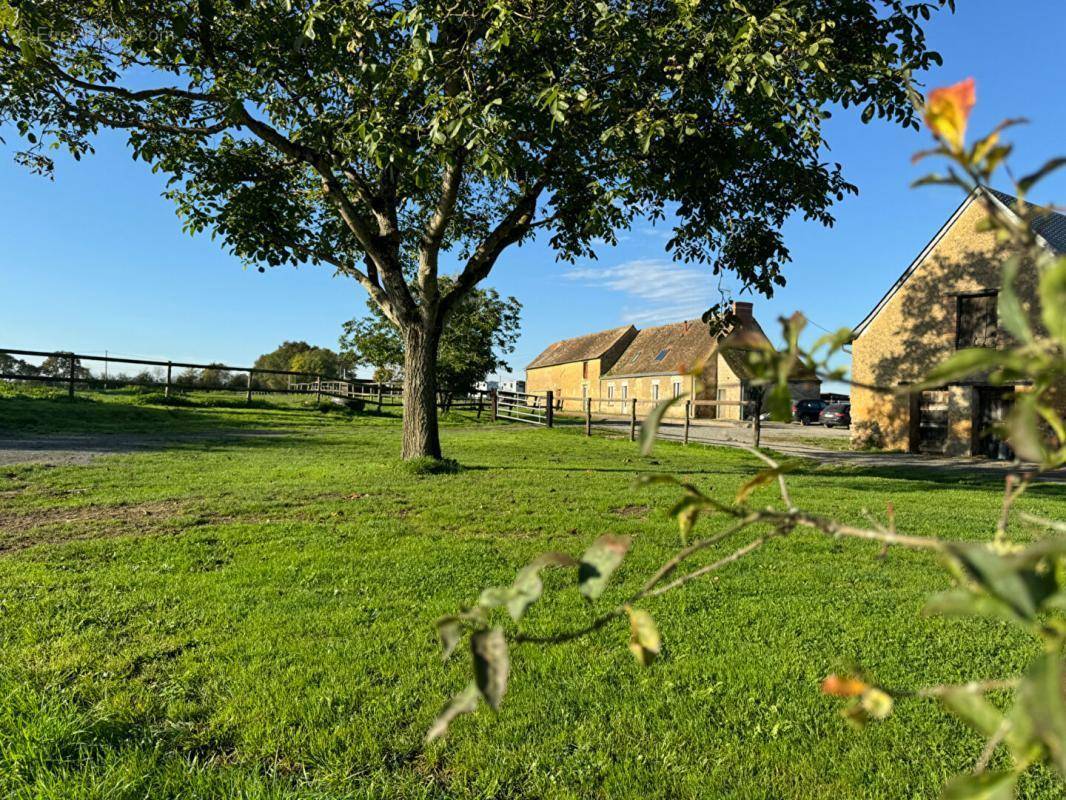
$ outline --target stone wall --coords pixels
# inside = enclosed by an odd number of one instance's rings
[[[994,233],[976,230],[985,215],[984,207],[978,199],[965,206],[903,284],[852,344],[853,357],[852,424],[853,443],[859,446],[869,445],[904,451],[912,447],[911,403],[906,394],[906,385],[917,381],[956,351],[957,295],[1001,288],[1002,266],[1008,255],[996,241]],[[948,452],[956,455],[969,454],[973,436],[973,387],[949,388]],[[1036,270],[1022,267],[1015,287],[1024,307],[1036,323]]]

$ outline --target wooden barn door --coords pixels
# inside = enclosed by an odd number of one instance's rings
[[[918,452],[943,454],[947,448],[948,428],[949,392],[945,389],[922,391],[917,399],[918,412],[917,439],[917,448]]]

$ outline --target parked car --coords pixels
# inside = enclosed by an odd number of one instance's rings
[[[850,403],[835,403],[827,406],[819,413],[819,422],[829,428],[836,426],[849,427],[851,422],[850,413]]]
[[[826,401],[819,399],[806,399],[795,402],[792,407],[793,419],[806,426],[819,422],[819,415],[821,411],[829,405]]]

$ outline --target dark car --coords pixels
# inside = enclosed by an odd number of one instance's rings
[[[792,409],[793,415],[793,419],[806,426],[815,423],[819,423],[819,415],[823,409],[829,405],[826,401],[819,399],[804,399],[793,403]]]
[[[828,428],[836,426],[849,427],[851,422],[850,413],[850,403],[835,403],[827,406],[820,412],[819,421]]]

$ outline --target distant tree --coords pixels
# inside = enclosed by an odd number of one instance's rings
[[[69,354],[59,353],[45,359],[37,370],[38,375],[53,377],[67,377],[70,373],[70,365]],[[83,380],[91,377],[90,371],[82,365],[79,359],[74,359],[74,371],[76,379]]]
[[[257,358],[253,366],[257,369],[266,369],[320,374],[331,377],[339,377],[344,366],[342,357],[328,348],[313,346],[303,341],[285,341],[278,348]],[[257,382],[268,387],[277,389],[286,387],[290,380],[302,380],[298,378],[291,379],[287,375],[257,375]]]
[[[0,374],[21,375],[35,375],[39,368],[23,360],[5,353],[0,353]]]
[[[339,377],[342,370],[341,355],[327,348],[319,347],[314,347],[295,355],[290,363],[289,369],[300,372],[334,378]]]
[[[217,363],[212,363],[207,368],[200,370],[197,380],[197,385],[203,388],[210,389],[219,389],[224,387],[229,383],[231,376],[228,370],[224,369],[224,365]]]
[[[174,376],[173,384],[177,386],[185,389],[196,388],[199,384],[200,378],[200,374],[199,370],[192,368],[186,368]]]
[[[519,334],[521,304],[513,297],[502,299],[494,289],[475,289],[460,300],[444,324],[436,364],[435,382],[442,401],[447,408],[452,398],[470,393],[477,383],[493,372],[509,368],[503,356],[512,353]],[[403,378],[404,342],[401,332],[372,302],[368,302],[370,316],[346,322],[340,342],[342,355],[350,357],[354,363],[374,367],[375,373]],[[448,290],[448,279],[441,279],[442,290]]]
[[[404,337],[404,458],[441,456],[435,405],[439,338],[450,312],[488,276],[504,252],[538,234],[562,260],[582,259],[640,218],[672,217],[670,247],[676,257],[734,273],[740,285],[771,294],[789,257],[781,227],[797,215],[829,226],[832,204],[856,189],[826,157],[825,120],[838,107],[916,127],[911,82],[941,58],[927,47],[922,26],[934,10],[955,0],[702,0],[551,0],[407,0],[398,3],[361,0],[215,0],[152,2],[126,0],[0,1],[0,127],[26,142],[16,159],[39,173],[51,173],[53,145],[82,158],[103,130],[124,131],[134,156],[170,178],[167,189],[190,231],[217,234],[232,253],[256,265],[325,264],[362,286]],[[457,279],[441,291],[440,254],[458,260]]]

